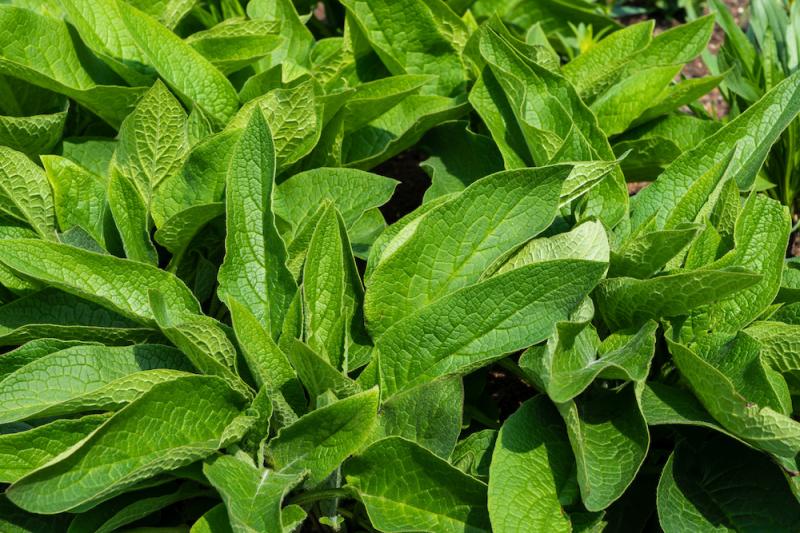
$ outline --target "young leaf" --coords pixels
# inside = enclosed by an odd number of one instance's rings
[[[226,206],[227,216],[226,255],[219,272],[219,294],[223,301],[233,298],[245,305],[256,317],[276,340],[296,288],[294,279],[285,266],[286,256],[285,246],[276,228],[272,205],[275,170],[274,147],[269,129],[261,112],[255,111],[243,134],[234,147],[227,178]]]
[[[175,174],[181,166],[189,149],[189,145],[186,113],[178,102],[161,82],[157,81],[138,103],[136,109],[124,120],[119,133],[119,141],[116,147],[111,167],[134,184],[143,198],[148,202],[151,196],[151,191],[157,188],[163,180]]]
[[[55,240],[55,217],[53,196],[46,175],[42,170],[23,154],[6,147],[0,146],[0,211],[26,223],[42,237],[51,240]]]
[[[85,230],[99,243],[103,244],[105,240],[104,230],[106,211],[106,196],[107,184],[105,178],[92,172],[64,157],[49,155],[40,157],[53,191],[55,212],[59,227],[63,232],[77,226]]]
[[[131,260],[156,266],[158,262],[157,252],[150,239],[149,227],[150,223],[148,210],[144,198],[131,180],[113,168],[109,179],[107,195],[109,208],[120,236],[126,257]]]
[[[282,429],[275,438],[271,440],[266,451],[268,462],[283,473],[294,474],[308,473],[304,486],[313,487],[319,484],[347,458],[361,447],[372,432],[377,420],[378,398],[378,389],[372,389],[317,409],[302,417],[293,424]]]
[[[283,533],[281,510],[282,500],[303,478],[303,472],[287,474],[263,468],[260,469],[242,460],[229,455],[217,455],[204,462],[203,472],[212,484],[220,493],[227,508],[232,530],[237,533],[256,531],[266,533]]]

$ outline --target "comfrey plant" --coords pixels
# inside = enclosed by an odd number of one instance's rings
[[[128,2],[121,0],[59,0],[0,4],[0,346],[0,531],[254,533],[305,531],[388,532],[795,531],[800,520],[800,429],[795,402],[800,389],[800,274],[784,257],[790,230],[789,211],[752,187],[771,148],[800,110],[800,76],[789,76],[724,125],[684,112],[720,78],[674,81],[681,66],[704,51],[713,25],[708,17],[655,36],[650,22],[610,30],[592,47],[564,64],[547,13],[582,11],[563,1],[474,2],[353,0],[324,3],[308,26],[289,0]],[[393,203],[397,181],[369,171],[409,148],[429,156],[423,163],[432,185],[399,220],[388,226],[380,208]],[[649,179],[653,183],[629,200],[625,178]],[[542,17],[526,24],[520,14],[537,6]]]

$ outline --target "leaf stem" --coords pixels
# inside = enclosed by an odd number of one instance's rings
[[[343,488],[333,488],[329,489],[323,489],[315,491],[311,491],[299,494],[288,501],[288,504],[303,505],[318,501],[339,498],[351,498],[353,495],[349,489]]]

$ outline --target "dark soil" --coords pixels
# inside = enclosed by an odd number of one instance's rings
[[[411,149],[394,157],[372,169],[374,173],[400,181],[394,194],[388,203],[380,208],[388,224],[395,222],[421,205],[424,193],[430,184],[430,179],[419,164],[428,157],[423,151]]]

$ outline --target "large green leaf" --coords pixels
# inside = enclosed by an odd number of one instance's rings
[[[68,455],[18,480],[7,492],[9,499],[22,508],[36,513],[53,514],[100,501],[121,493],[144,480],[203,458],[238,438],[247,426],[245,419],[239,418],[244,400],[216,377],[190,376],[159,384],[115,415]],[[141,435],[149,434],[151,430],[157,431],[158,438],[141,439]],[[157,428],[152,427],[154,419],[159,421]]]
[[[138,345],[127,347],[109,347],[94,345],[85,345],[67,348],[41,357],[19,368],[3,378],[0,403],[3,407],[0,422],[5,423],[22,420],[83,411],[116,409],[132,401],[158,383],[176,379],[192,368],[182,355],[169,347],[156,345]]]
[[[370,332],[378,337],[399,320],[460,288],[475,282],[493,261],[515,246],[536,235],[551,223],[558,207],[562,185],[571,170],[569,164],[501,172],[477,181],[452,200],[434,209],[403,230],[390,243],[391,253],[386,253],[369,278],[365,298],[365,314]]]
[[[140,87],[124,87],[117,85],[118,77],[87,56],[81,45],[73,41],[66,23],[62,20],[38,14],[33,11],[12,5],[2,5],[0,9],[0,73],[22,79],[30,83],[68,96],[89,109],[114,126],[118,126],[131,110],[144,89]]]
[[[464,92],[466,81],[465,67],[459,55],[469,35],[464,24],[442,0],[405,0],[398,6],[397,2],[352,0],[345,0],[344,4],[352,14],[374,49],[388,69],[394,74],[435,74],[425,91],[446,96],[455,96]]]
[[[366,507],[370,520],[379,530],[389,532],[414,531],[435,531],[444,533],[471,532],[490,532],[491,528],[486,508],[487,488],[485,484],[467,475],[420,446],[399,437],[390,437],[375,442],[346,464],[345,473],[348,485],[354,489]],[[397,483],[397,472],[402,472],[403,483]]]
[[[0,435],[0,481],[7,483],[12,483],[49,462],[84,439],[108,419],[108,415],[89,415],[81,418],[58,420],[28,430],[10,434]]]
[[[212,119],[220,124],[225,124],[234,114],[238,108],[238,95],[228,79],[200,54],[169,30],[147,14],[120,0],[103,0],[116,3],[121,23],[130,34],[148,62],[175,91],[199,107]]]
[[[415,385],[442,375],[468,372],[510,353],[534,344],[548,337],[558,321],[565,320],[597,283],[606,269],[606,263],[581,260],[554,260],[525,266],[461,289],[437,300],[424,309],[397,323],[378,339],[376,346],[379,353],[382,394],[387,397]]]
[[[658,487],[658,513],[660,524],[667,533],[690,531],[763,531],[786,532],[793,531],[800,520],[800,505],[788,489],[777,467],[762,455],[723,436],[703,440],[695,439],[679,444],[665,465]]]
[[[524,403],[502,426],[494,448],[489,475],[488,505],[493,531],[501,533],[536,531],[571,532],[573,527],[558,498],[569,485],[574,473],[574,459],[570,451],[565,427],[555,408],[545,396],[541,395]]]
[[[190,312],[199,313],[199,304],[189,289],[175,276],[150,265],[86,251],[66,245],[30,239],[6,240],[0,248],[0,261],[21,274],[43,282],[112,310],[123,316],[149,326],[155,326],[155,321],[149,303],[149,290],[161,291],[170,306]]]

